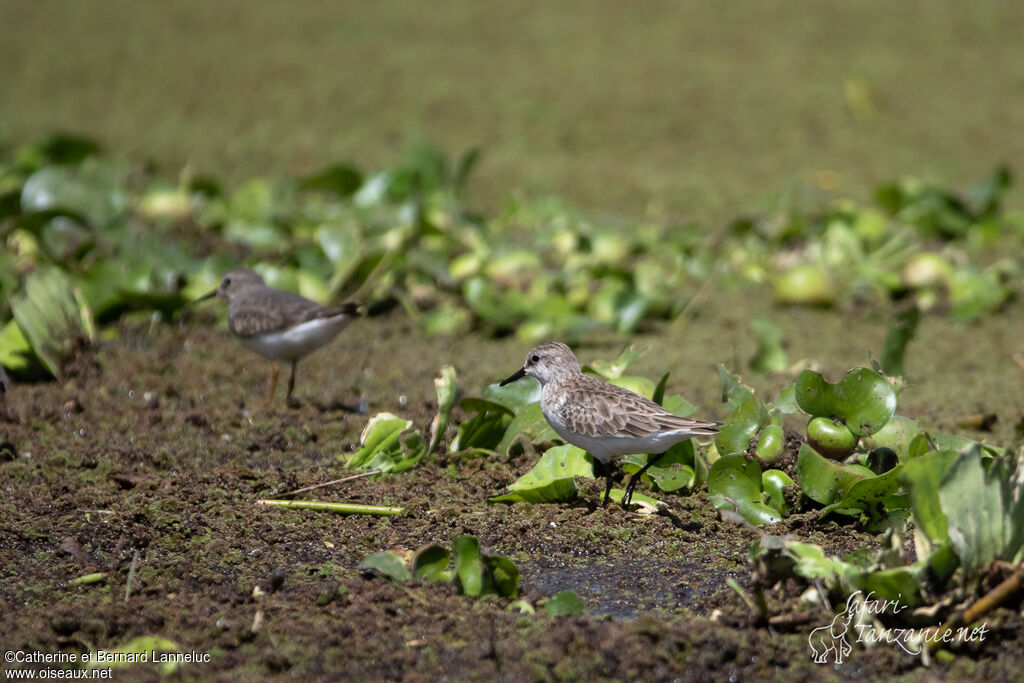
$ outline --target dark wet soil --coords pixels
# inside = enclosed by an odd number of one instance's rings
[[[308,493],[310,499],[402,506],[407,514],[389,518],[269,509],[253,501],[345,475],[338,458],[354,449],[367,417],[351,409],[399,412],[425,429],[434,411],[432,378],[442,362],[455,362],[466,395],[513,371],[528,344],[515,340],[418,338],[411,323],[396,312],[352,327],[334,346],[299,365],[298,408],[261,409],[270,364],[243,350],[225,333],[213,308],[187,323],[152,325],[142,319],[120,323],[70,380],[13,386],[0,410],[0,599],[3,649],[81,652],[115,647],[143,634],[167,637],[184,649],[211,654],[210,663],[184,665],[173,676],[219,680],[337,678],[353,680],[683,680],[964,679],[1009,680],[1020,677],[1024,625],[1018,612],[1000,609],[989,621],[994,633],[975,649],[925,670],[918,660],[891,648],[860,649],[839,667],[812,663],[806,634],[833,619],[825,608],[802,606],[794,581],[769,592],[771,614],[803,614],[788,627],[767,627],[725,583],[728,578],[750,588],[749,546],[761,532],[720,519],[705,495],[669,496],[670,516],[595,507],[601,484],[581,480],[581,501],[573,505],[487,505],[486,500],[531,467],[530,457],[462,457],[441,453],[407,472]],[[450,585],[420,582],[396,585],[355,568],[366,555],[388,548],[403,553],[465,533],[476,535],[488,551],[509,556],[522,570],[521,597],[537,608],[524,615],[506,599],[462,597]],[[1021,323],[1018,316],[977,330],[944,328],[918,345],[936,344],[907,362],[921,383],[937,383],[931,363],[964,384],[963,399],[1002,414],[998,425],[1012,424],[1023,403],[1019,375],[1006,387],[1008,353],[1018,342],[1003,327]],[[723,417],[713,363],[724,343],[740,359],[748,353],[740,313],[725,307],[678,328],[652,329],[637,341],[657,346],[635,369],[652,376],[673,368],[669,392],[683,392],[708,417]],[[884,318],[845,319],[795,310],[787,327],[793,358],[816,356],[830,372],[862,363],[884,333]],[[856,524],[818,519],[812,510],[767,531],[794,534],[841,554],[882,541]],[[952,423],[962,411],[940,390],[917,395],[907,389],[909,413],[932,428]],[[542,607],[545,598],[565,589],[576,591],[589,612],[582,616],[549,618]],[[623,341],[608,337],[581,351],[585,359],[614,357]],[[954,331],[985,347],[960,354],[936,342]],[[123,679],[157,679],[158,667],[141,664],[114,674]],[[863,327],[866,341],[855,355],[840,329]],[[99,584],[71,585],[71,580],[98,571],[107,575]],[[764,390],[784,385],[785,378],[749,378]],[[815,344],[800,330],[829,325]],[[125,589],[136,552],[138,557],[129,595]],[[962,370],[947,354],[971,365]]]

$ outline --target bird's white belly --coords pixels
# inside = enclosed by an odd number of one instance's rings
[[[284,330],[247,337],[238,337],[245,347],[274,361],[284,360],[291,361],[300,359],[329,342],[348,325],[352,318],[347,315],[340,315],[335,317],[311,320]]]

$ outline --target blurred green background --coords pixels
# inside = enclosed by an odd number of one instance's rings
[[[651,213],[714,221],[730,219],[799,184],[822,185],[863,199],[879,181],[911,174],[954,186],[976,180],[998,164],[1024,159],[1024,53],[1019,46],[1024,4],[1007,2],[656,2],[481,3],[462,0],[432,4],[241,1],[200,2],[6,0],[0,7],[0,142],[14,146],[58,129],[96,136],[116,157],[153,160],[171,174],[189,161],[199,171],[238,180],[269,172],[302,174],[345,159],[369,170],[392,163],[412,142],[429,141],[453,154],[478,144],[485,154],[471,186],[470,202],[491,209],[516,190],[530,197],[558,195],[586,209],[635,216]],[[1020,206],[1021,189],[1015,187],[1008,203]]]

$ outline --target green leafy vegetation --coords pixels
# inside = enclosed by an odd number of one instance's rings
[[[896,476],[909,493],[917,560],[909,563],[900,551],[898,535],[893,535],[891,548],[875,553],[856,552],[842,558],[826,555],[818,545],[766,535],[751,549],[757,580],[765,586],[784,576],[797,576],[811,583],[820,581],[833,596],[843,600],[856,590],[911,607],[934,603],[937,613],[948,616],[975,599],[981,577],[987,573],[1004,576],[1024,559],[1024,536],[1019,523],[1024,497],[1024,455],[987,457],[976,444],[960,452],[945,449],[924,454],[906,462],[897,476],[894,470],[882,477],[855,479],[841,501],[852,497],[857,486],[867,486],[875,490],[862,492],[861,499],[894,491],[897,484],[879,481]],[[913,619],[913,615],[903,615],[898,620]]]
[[[0,161],[0,235],[9,247],[0,258],[0,286],[8,303],[0,309],[0,320],[8,321],[29,288],[29,273],[48,268],[62,271],[80,309],[103,325],[138,310],[169,318],[199,293],[210,290],[223,272],[242,263],[256,267],[269,283],[320,301],[355,298],[370,302],[371,312],[397,303],[428,332],[452,334],[474,330],[495,336],[513,332],[522,339],[577,338],[598,328],[630,333],[646,320],[676,318],[717,268],[728,280],[752,285],[772,281],[780,304],[833,305],[914,293],[917,310],[943,311],[963,321],[996,310],[1017,293],[1022,270],[1020,260],[1008,255],[991,261],[991,253],[1018,254],[1024,229],[1006,220],[1000,199],[1011,181],[1004,168],[966,196],[911,181],[887,184],[878,191],[878,208],[843,200],[822,209],[788,207],[770,216],[735,221],[722,240],[708,241],[704,228],[647,222],[626,226],[615,220],[591,218],[562,203],[514,201],[499,216],[483,217],[464,206],[464,189],[479,154],[473,150],[452,161],[431,147],[416,147],[391,168],[366,176],[352,165],[340,162],[306,178],[251,178],[229,191],[216,181],[184,173],[174,183],[150,173],[127,173],[86,140],[56,137],[17,150]],[[0,357],[9,359],[31,348],[49,374],[57,374],[74,330],[49,327],[45,337],[14,315],[23,336],[0,334]],[[787,362],[777,327],[763,317],[753,322],[758,349],[750,365],[760,372],[779,372]],[[904,342],[897,334],[887,346],[884,366],[898,371],[897,353]],[[66,296],[46,316],[67,318]],[[914,326],[908,317],[899,326],[905,338]]]
[[[420,431],[413,428],[411,421],[386,412],[380,413],[370,418],[361,434],[359,450],[351,455],[342,454],[338,458],[350,468],[383,473],[395,473],[405,471],[416,466],[424,456],[435,451],[446,431],[455,402],[458,388],[455,370],[449,366],[443,366],[434,381],[438,410],[430,425],[430,441],[425,441]]]
[[[362,569],[385,576],[397,582],[407,581],[414,578],[455,584],[460,594],[476,597],[487,595],[496,595],[506,598],[514,598],[518,595],[519,570],[513,562],[504,556],[486,554],[481,551],[476,536],[460,535],[453,538],[451,551],[442,546],[433,544],[422,547],[412,556],[411,564],[390,550],[369,555],[358,565]]]
[[[567,444],[547,449],[531,470],[508,486],[509,493],[490,497],[488,501],[511,503],[515,502],[536,503],[565,502],[575,499],[578,489],[575,481],[576,477],[594,477],[593,459],[580,448]]]

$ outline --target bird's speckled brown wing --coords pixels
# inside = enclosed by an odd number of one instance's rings
[[[358,305],[351,303],[326,307],[292,292],[264,288],[247,294],[231,302],[229,309],[229,325],[233,333],[240,337],[250,337],[271,332],[281,331],[310,320],[335,317],[343,314],[356,315]]]
[[[694,435],[713,435],[719,431],[720,423],[676,416],[657,404],[631,391],[607,383],[590,375],[583,375],[581,380],[578,376],[572,384],[564,384],[559,388],[565,392],[565,400],[558,412],[568,428],[577,433],[592,437],[642,437],[661,432],[684,430]]]

